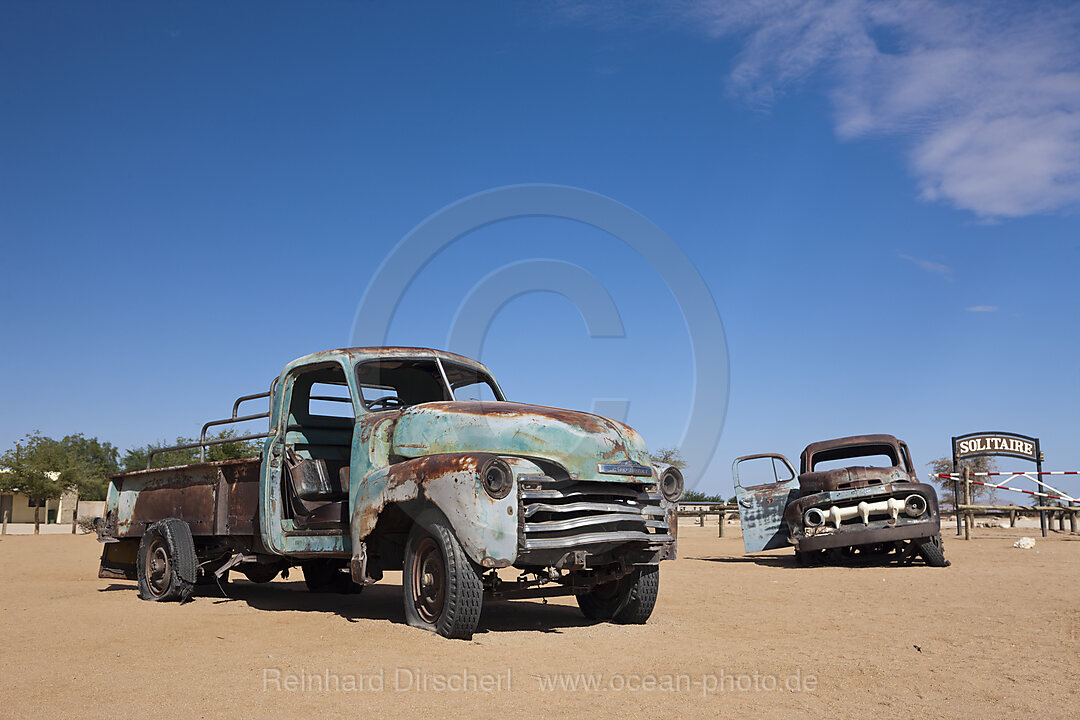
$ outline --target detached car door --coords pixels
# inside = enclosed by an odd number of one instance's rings
[[[777,454],[760,454],[740,457],[734,461],[732,471],[745,549],[749,553],[788,546],[788,530],[783,518],[788,503],[797,498],[799,492],[797,474],[785,456]]]

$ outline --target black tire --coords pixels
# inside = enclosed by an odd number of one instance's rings
[[[591,620],[608,621],[620,624],[645,624],[652,614],[658,594],[659,582],[659,566],[648,566],[638,569],[618,580],[596,586],[587,592],[576,595],[577,602],[583,614]]]
[[[343,594],[360,592],[363,587],[352,582],[348,569],[343,567],[340,563],[328,560],[308,560],[301,563],[305,584],[310,592],[319,593],[334,593]]]
[[[410,626],[427,629],[447,638],[469,640],[478,625],[482,607],[483,589],[480,575],[464,551],[444,518],[432,515],[421,519],[413,527],[406,546],[403,574],[404,605],[406,620]]]
[[[189,525],[180,519],[169,518],[150,525],[141,539],[138,552],[136,570],[140,597],[145,600],[160,602],[172,601],[185,602],[191,598],[197,578],[198,568],[194,544]]]
[[[918,554],[921,556],[928,566],[935,567],[947,567],[952,564],[944,556],[942,539],[940,534],[935,536],[921,539],[916,541]]]
[[[267,583],[276,578],[280,571],[280,567],[274,564],[254,563],[244,563],[239,569],[251,583]]]

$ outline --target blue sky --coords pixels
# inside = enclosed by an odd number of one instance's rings
[[[716,299],[730,352],[730,399],[719,444],[700,489],[727,492],[734,456],[776,449],[794,457],[810,441],[849,434],[887,431],[908,439],[918,464],[948,453],[950,436],[986,428],[1041,436],[1049,469],[1080,468],[1077,444],[1080,227],[1080,68],[1077,6],[909,3],[882,8],[857,2],[636,4],[626,11],[604,3],[379,5],[364,3],[96,4],[43,2],[0,6],[0,240],[4,252],[0,323],[5,390],[0,446],[36,428],[51,436],[83,431],[124,447],[196,432],[203,421],[226,414],[234,396],[261,389],[292,357],[349,344],[354,315],[365,288],[390,250],[422,220],[464,197],[505,185],[542,182],[583,188],[626,204],[664,230],[691,260]],[[689,337],[669,288],[650,265],[615,237],[568,220],[537,218],[505,221],[471,233],[432,259],[401,299],[389,340],[444,347],[456,307],[489,272],[518,261],[545,257],[578,265],[596,278],[618,306],[626,338],[590,338],[574,304],[554,293],[531,293],[511,301],[494,317],[482,355],[513,399],[588,409],[596,398],[628,398],[630,421],[653,447],[680,443],[694,386]]]

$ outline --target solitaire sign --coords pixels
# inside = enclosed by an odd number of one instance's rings
[[[957,457],[993,454],[1007,454],[1024,457],[1033,461],[1038,461],[1037,446],[1035,442],[1027,439],[1003,435],[989,435],[984,435],[959,439],[957,443]]]

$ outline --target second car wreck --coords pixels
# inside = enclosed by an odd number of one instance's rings
[[[944,558],[936,493],[932,486],[918,482],[907,444],[890,435],[865,435],[812,443],[802,452],[798,474],[784,455],[769,453],[739,457],[733,464],[734,480],[746,552],[755,552],[793,545],[799,562],[862,556],[890,557],[907,561],[920,557],[930,566],[946,566],[950,563]],[[747,477],[752,466],[760,472],[762,465],[771,477],[752,485]]]

